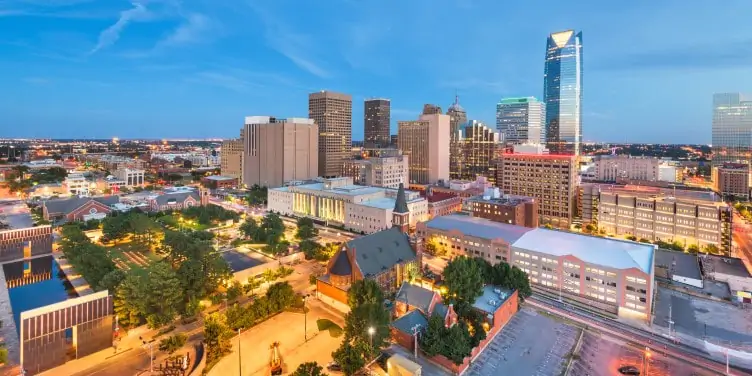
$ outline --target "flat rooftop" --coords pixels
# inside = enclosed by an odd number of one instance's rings
[[[670,271],[675,275],[698,280],[702,280],[702,277],[699,265],[699,261],[697,255],[683,252],[671,251],[661,249],[657,249],[655,253],[655,263],[656,267],[664,268]]]
[[[473,304],[473,307],[487,313],[492,314],[496,312],[511,295],[514,291],[497,286],[487,285],[483,289],[482,295],[477,298]]]
[[[325,183],[312,183],[310,184],[304,184],[286,187],[274,188],[274,190],[283,191],[289,191],[291,187],[296,190],[304,190],[315,191],[330,192],[338,194],[352,196],[372,194],[385,190],[385,188],[377,187],[350,185],[338,187],[331,189],[324,189]]]
[[[534,229],[512,225],[492,221],[478,217],[472,217],[465,215],[451,214],[453,215],[440,216],[424,223],[428,228],[446,231],[456,230],[466,235],[487,240],[501,239],[511,244],[528,232]]]
[[[221,181],[225,181],[234,180],[236,179],[228,176],[214,175],[210,175],[212,176],[208,176],[204,178],[208,180]]]
[[[227,262],[230,268],[234,272],[238,272],[244,270],[263,264],[264,262],[240,252],[234,251],[227,251],[221,253],[222,258]]]
[[[741,259],[711,255],[702,255],[701,258],[705,266],[706,272],[712,272],[730,275],[745,278],[752,278],[752,277]],[[712,268],[712,271],[707,269]]]
[[[726,207],[727,205],[714,191],[701,191],[678,189],[634,185],[616,186],[609,184],[597,184],[602,193],[606,193],[630,195],[641,198],[650,198],[665,201],[681,201],[704,205],[714,205],[720,207]]]

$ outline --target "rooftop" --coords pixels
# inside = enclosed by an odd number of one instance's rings
[[[215,175],[211,175],[204,178],[208,180],[221,181],[225,181],[234,180],[236,179],[228,176]]]
[[[404,333],[413,334],[413,328],[417,326],[421,328],[426,328],[428,323],[426,317],[418,310],[413,310],[392,322],[391,326]]]
[[[695,254],[657,249],[655,253],[655,264],[657,268],[664,269],[670,272],[671,274],[694,279],[701,280],[702,278],[697,255]],[[658,275],[658,269],[656,269],[656,275]]]
[[[496,222],[481,218],[463,215],[454,214],[450,215],[437,217],[424,223],[429,228],[447,231],[456,230],[466,235],[488,240],[501,239],[511,244],[528,232],[534,230],[529,228]]]
[[[555,256],[562,256],[571,255],[585,262],[618,269],[636,268],[647,274],[651,274],[654,262],[654,245],[623,240],[604,238],[541,228],[537,228],[527,232],[514,242],[511,246]]]
[[[379,192],[384,190],[384,188],[376,187],[353,185],[349,185],[337,187],[330,189],[325,189],[325,183],[320,183],[304,184],[281,188],[290,188],[307,190],[333,192],[338,194],[354,196],[371,194]],[[280,188],[274,188],[274,190],[283,190]]]
[[[473,307],[486,313],[491,314],[495,313],[512,294],[513,291],[496,286],[487,285],[483,287],[482,295],[477,298],[473,304]]]
[[[432,192],[431,195],[427,195],[425,190],[420,192],[421,197],[424,197],[429,203],[433,203],[453,198],[458,197],[457,195],[452,193],[446,192]]]
[[[411,306],[416,307],[426,314],[429,314],[429,309],[435,293],[432,291],[419,286],[404,282],[403,283],[396,295],[396,301],[402,302]]]
[[[701,191],[647,186],[629,185],[596,184],[601,193],[621,194],[644,198],[648,198],[665,201],[682,201],[695,204],[708,205],[713,205],[719,207],[727,207],[728,205],[722,201],[720,197],[713,191]]]
[[[405,263],[416,259],[416,254],[409,242],[407,235],[401,232],[398,228],[392,227],[392,228],[361,237],[351,240],[346,243],[347,248],[355,252],[355,263],[365,277],[374,276],[383,272],[391,268],[396,264]]]
[[[701,257],[705,266],[705,271],[735,276],[745,278],[752,278],[752,277],[741,259],[717,256],[713,255],[702,255]]]

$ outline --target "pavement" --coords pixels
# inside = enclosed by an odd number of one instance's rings
[[[580,329],[539,313],[531,308],[523,308],[518,312],[471,365],[466,374],[473,376],[492,376],[504,374],[521,375],[561,375],[566,365],[566,357],[572,350],[580,333]]]
[[[422,375],[431,376],[449,376],[453,374],[448,370],[430,361],[422,355],[419,354],[417,360],[412,352],[398,345],[392,345],[383,351],[391,355],[399,354],[410,360],[415,362],[421,365],[421,371]],[[383,370],[376,362],[370,367],[370,371],[380,374],[384,374]]]
[[[448,258],[437,257],[427,253],[424,253],[422,258],[424,265],[428,265],[431,270],[437,273],[441,274],[446,266],[448,262]]]
[[[738,213],[735,209],[733,212],[733,232],[732,236],[733,240],[733,247],[732,248],[734,252],[733,256],[742,259],[748,270],[752,270],[752,225],[748,224]]]
[[[243,376],[250,375],[268,375],[269,369],[270,345],[277,340],[280,344],[280,352],[283,362],[283,371],[290,374],[303,362],[316,361],[321,365],[325,365],[332,360],[331,353],[340,346],[343,336],[332,338],[328,331],[319,332],[316,323],[317,319],[328,319],[343,327],[344,323],[343,317],[332,310],[316,299],[309,299],[306,305],[310,311],[305,315],[298,313],[284,312],[241,333],[239,345],[237,335],[232,341],[232,352],[211,369],[208,376],[222,376],[236,374]],[[305,332],[309,340],[306,340],[304,336]]]

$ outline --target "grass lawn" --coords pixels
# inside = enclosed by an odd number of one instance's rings
[[[169,215],[166,215],[158,218],[158,220],[165,224],[167,226],[174,230],[184,229],[188,229],[198,231],[203,231],[213,226],[210,225],[204,225],[199,223],[195,219],[189,222],[185,220],[181,223],[177,214],[173,214]]]
[[[144,269],[152,262],[158,261],[160,257],[150,251],[146,251],[142,246],[135,243],[123,243],[108,248],[111,257],[117,266],[117,267],[125,270],[134,269]]]
[[[343,329],[339,326],[330,320],[326,319],[317,319],[317,326],[319,331],[323,331],[328,330],[330,335],[334,338],[340,337],[343,333]]]

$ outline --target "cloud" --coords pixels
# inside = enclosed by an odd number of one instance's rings
[[[332,76],[330,72],[321,66],[321,64],[311,57],[311,49],[315,48],[314,41],[302,34],[299,34],[289,29],[286,24],[282,22],[265,10],[252,3],[252,7],[259,16],[265,27],[264,36],[269,46],[287,58],[300,68],[320,78],[329,78]]]
[[[157,43],[156,49],[157,48],[193,43],[198,42],[205,38],[208,31],[213,27],[214,23],[209,18],[202,14],[198,13],[191,13],[185,18],[185,22],[183,23],[164,39]]]
[[[120,37],[121,33],[129,23],[146,17],[149,13],[145,6],[137,2],[133,2],[133,8],[121,12],[119,18],[116,23],[112,25],[100,33],[97,45],[89,52],[92,54],[115,43]]]

